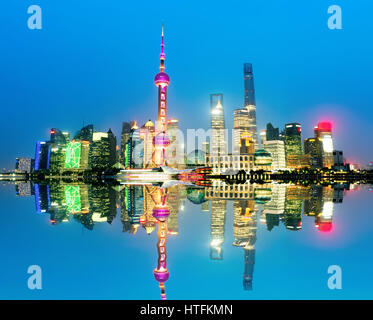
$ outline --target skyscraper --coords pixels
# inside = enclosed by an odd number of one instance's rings
[[[323,167],[328,167],[330,169],[333,164],[333,151],[334,149],[332,135],[332,124],[329,122],[319,122],[317,126],[314,129],[315,134],[315,138],[317,138],[321,140],[322,144],[322,163]]]
[[[140,129],[140,138],[144,141],[143,162],[143,168],[150,168],[154,166],[152,158],[153,156],[154,148],[153,144],[153,140],[155,136],[155,128],[154,123],[150,120],[148,120]]]
[[[318,138],[309,138],[304,140],[304,153],[311,156],[312,160],[312,167],[315,168],[321,168],[322,166],[322,143],[320,139]]]
[[[274,128],[272,124],[270,123],[269,122],[266,126],[266,141],[279,140],[280,140],[279,129],[280,128]]]
[[[271,154],[272,162],[272,168],[273,170],[286,169],[285,150],[284,142],[280,140],[269,140],[264,143],[263,148],[263,149],[267,151]]]
[[[123,157],[124,161],[123,165],[127,168],[141,168],[143,165],[143,144],[140,137],[140,130],[137,125],[137,121],[133,121],[128,137],[129,138],[125,138],[127,143],[123,146],[124,150]]]
[[[108,132],[94,132],[92,136],[92,142],[90,146],[89,155],[90,164],[91,168],[98,168],[105,169],[112,166],[116,163],[116,139],[110,128]]]
[[[240,152],[241,137],[244,132],[247,134],[249,131],[249,123],[250,123],[248,110],[245,108],[241,109],[238,109],[234,110],[234,121],[233,142],[233,154],[239,154]]]
[[[49,169],[50,157],[50,145],[47,143],[43,141],[39,141],[36,143],[35,160],[35,170],[45,169]]]
[[[167,134],[170,140],[170,144],[167,149],[167,160],[168,166],[175,167],[181,167],[184,163],[184,145],[183,136],[179,130],[178,126],[179,122],[178,119],[167,119]]]
[[[288,167],[297,167],[297,165],[300,161],[303,154],[302,140],[301,131],[301,125],[298,123],[290,123],[285,125],[285,145],[286,163]]]
[[[132,126],[130,122],[122,122],[121,142],[120,153],[120,163],[126,167],[126,163],[130,162],[129,161],[126,157],[126,146],[130,137],[131,128]]]
[[[64,168],[66,152],[66,147],[69,142],[68,137],[68,133],[64,133],[60,130],[55,128],[50,129],[50,142],[49,140],[50,148],[50,170],[56,172]]]
[[[80,130],[78,131],[74,137],[74,140],[79,141],[88,141],[92,142],[93,134],[94,129],[92,124],[85,126]]]
[[[33,159],[29,158],[22,157],[20,158],[16,158],[16,162],[15,169],[16,172],[22,172],[31,173],[33,169]]]
[[[222,106],[223,100],[223,94],[210,94],[211,120],[211,151],[210,149],[212,155],[223,155],[227,154],[227,146],[225,133],[225,122],[223,104]]]
[[[258,147],[257,127],[256,120],[256,104],[254,84],[253,68],[251,63],[244,63],[244,107],[248,110],[249,114],[249,131],[252,135],[252,138],[256,146],[256,150]]]

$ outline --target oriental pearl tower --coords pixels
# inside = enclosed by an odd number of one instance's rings
[[[166,133],[167,129],[167,88],[170,82],[170,79],[167,73],[164,72],[165,68],[164,38],[163,27],[162,25],[162,40],[161,44],[160,65],[160,72],[155,76],[154,81],[155,84],[158,88],[158,115],[157,134],[153,140],[153,144],[155,149],[153,155],[153,162],[155,166],[161,166],[166,164],[166,147],[170,144],[170,140]]]

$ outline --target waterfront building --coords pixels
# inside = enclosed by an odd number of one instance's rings
[[[333,169],[338,170],[346,170],[346,166],[344,162],[343,151],[335,150],[333,152]]]
[[[35,158],[35,170],[45,170],[49,169],[50,159],[50,145],[47,143],[43,141],[39,141],[36,143]]]
[[[234,119],[233,140],[233,154],[240,154],[240,150],[241,140],[242,134],[245,133],[247,135],[249,131],[249,114],[248,109],[244,108],[242,109],[238,109],[234,110]]]
[[[210,151],[212,155],[224,155],[228,153],[226,137],[225,122],[223,104],[223,94],[210,94],[211,120],[211,149]]]
[[[16,158],[15,171],[18,172],[27,173],[31,173],[33,169],[33,159],[29,158],[21,157],[20,158]]]
[[[272,157],[270,153],[265,150],[261,149],[259,150],[257,150],[254,155],[254,162],[255,168],[256,170],[260,170],[271,171],[272,169]]]
[[[130,138],[131,128],[133,127],[133,123],[127,122],[122,122],[121,140],[120,153],[120,163],[125,167],[127,167],[126,164],[128,165],[130,161],[126,156],[126,153],[128,153],[128,148],[127,146]]]
[[[332,135],[332,124],[329,122],[319,122],[317,126],[314,129],[315,134],[315,138],[317,138],[321,140],[322,144],[322,166],[324,167],[331,168],[333,165],[334,160],[333,157],[333,151],[334,149]]]
[[[75,136],[74,135],[74,140],[79,141],[87,141],[92,142],[93,138],[93,136],[94,128],[92,124],[85,126],[77,132]]]
[[[212,168],[212,173],[220,174],[229,171],[235,171],[244,170],[247,172],[255,169],[254,158],[254,154],[238,155],[227,154],[219,156],[215,156],[211,154],[212,155],[206,156],[206,165]]]
[[[268,140],[263,144],[263,149],[270,153],[271,154],[272,162],[272,169],[275,170],[279,170],[284,169],[286,168],[285,147],[284,142],[280,140]]]
[[[116,139],[110,128],[108,132],[94,132],[92,136],[92,143],[90,144],[89,155],[90,168],[108,168],[112,166],[116,163]]]
[[[243,67],[244,75],[244,107],[248,110],[249,114],[249,131],[252,135],[252,138],[254,142],[256,149],[258,148],[257,126],[256,119],[256,101],[255,96],[254,81],[253,68],[251,63],[244,63],[244,69]]]
[[[266,141],[280,140],[280,137],[279,128],[274,128],[272,124],[270,123],[269,122],[266,126]]]
[[[289,158],[293,156],[292,160],[303,154],[302,142],[301,129],[301,125],[298,123],[290,123],[285,125],[285,146],[286,162],[288,167],[292,169],[292,162]]]
[[[69,142],[68,138],[69,134],[60,130],[56,128],[52,128],[50,131],[50,141],[48,142],[50,146],[50,170],[57,173],[64,168],[65,164],[66,151],[66,147]]]
[[[306,155],[310,155],[312,160],[312,167],[315,168],[321,168],[322,166],[322,143],[320,139],[318,138],[310,138],[304,140],[304,151]]]
[[[242,155],[254,154],[255,152],[255,144],[251,137],[251,133],[245,131],[241,133],[240,140],[240,152],[238,152]]]
[[[154,165],[152,159],[153,153],[154,151],[153,140],[155,136],[155,128],[154,123],[150,120],[148,120],[144,125],[144,126],[140,128],[140,138],[144,141],[143,160],[143,168],[149,168],[154,167]]]

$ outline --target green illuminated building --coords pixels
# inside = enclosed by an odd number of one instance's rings
[[[66,152],[65,164],[65,168],[71,168],[78,169],[80,168],[81,152],[81,143],[79,142],[72,141],[67,145]]]

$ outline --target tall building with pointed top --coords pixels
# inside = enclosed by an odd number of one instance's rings
[[[253,68],[251,63],[244,63],[244,107],[248,110],[249,114],[249,131],[252,135],[253,140],[257,150],[258,148],[257,124],[256,119],[256,104],[254,84]]]
[[[210,94],[211,120],[211,142],[210,151],[212,155],[223,155],[227,154],[227,145],[225,133],[225,121],[223,105],[223,94]]]
[[[167,128],[167,88],[169,84],[170,80],[168,74],[164,72],[165,68],[164,38],[163,25],[162,28],[162,40],[161,44],[160,65],[160,72],[155,76],[154,81],[155,84],[158,88],[158,114],[157,133],[153,141],[154,148],[153,159],[153,165],[155,166],[166,165],[166,147],[170,144],[170,140],[166,134]]]

